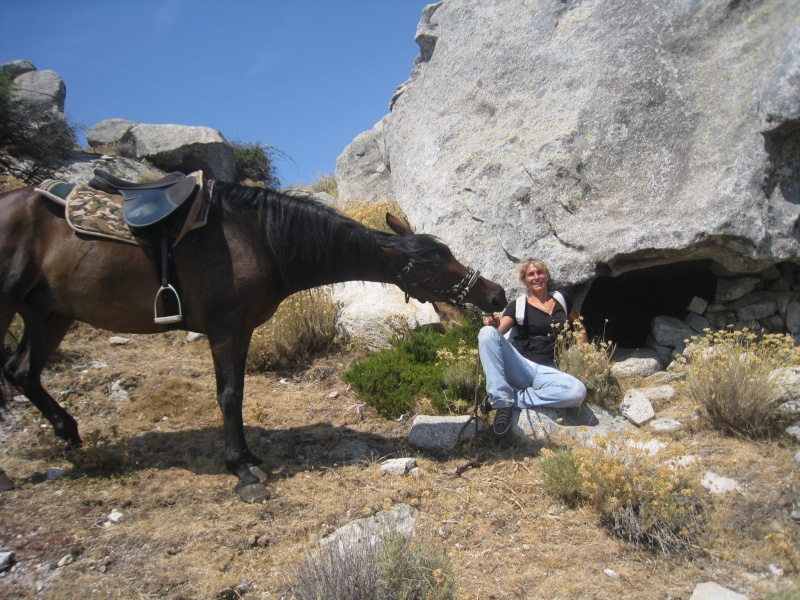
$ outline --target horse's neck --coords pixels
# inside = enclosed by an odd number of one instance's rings
[[[396,273],[387,260],[379,258],[371,258],[365,254],[365,247],[344,246],[334,254],[323,258],[319,267],[294,269],[292,273],[288,274],[286,284],[293,292],[320,286],[351,281],[367,281],[383,283],[396,283]],[[300,261],[312,265],[316,264],[318,260]],[[378,242],[374,245],[377,252]]]
[[[349,265],[339,264],[318,273],[308,272],[302,273],[298,272],[291,277],[291,281],[286,282],[291,293],[324,285],[354,281],[367,281],[383,283],[396,283],[395,275],[363,265],[347,264]]]

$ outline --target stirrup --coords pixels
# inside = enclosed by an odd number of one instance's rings
[[[183,318],[180,299],[177,292],[171,284],[166,283],[161,286],[156,295],[154,302],[154,322],[157,324],[165,324],[182,322]],[[165,298],[169,298],[171,294],[177,304],[177,314],[158,316],[158,299],[166,292]],[[166,308],[166,301],[165,303],[165,310]]]

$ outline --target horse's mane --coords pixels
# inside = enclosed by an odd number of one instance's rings
[[[380,248],[392,248],[415,262],[428,263],[450,258],[449,250],[433,236],[423,234],[405,235],[393,235],[367,227],[344,215],[335,209],[308,196],[287,195],[270,189],[217,182],[215,186],[212,201],[224,214],[233,215],[257,210],[263,220],[263,230],[266,241],[277,260],[280,271],[284,277],[292,273],[295,268],[332,270],[339,270],[344,261],[357,261],[362,265],[384,273],[391,273],[391,268]]]

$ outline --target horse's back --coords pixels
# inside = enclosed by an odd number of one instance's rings
[[[24,188],[0,195],[0,278],[4,303],[25,303],[45,313],[53,312],[112,330],[164,330],[152,326],[152,300],[159,285],[151,251],[133,245],[76,234],[65,221],[63,207],[35,192],[34,188]],[[131,323],[139,318],[141,324]]]

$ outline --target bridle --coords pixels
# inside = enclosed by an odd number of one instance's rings
[[[475,284],[480,276],[480,271],[467,266],[467,274],[456,284],[448,289],[434,289],[414,281],[409,276],[415,262],[413,258],[410,258],[406,266],[398,271],[396,277],[399,287],[403,290],[407,304],[411,295],[409,289],[416,288],[428,294],[439,296],[443,302],[460,308],[464,308],[464,299],[471,289]]]

